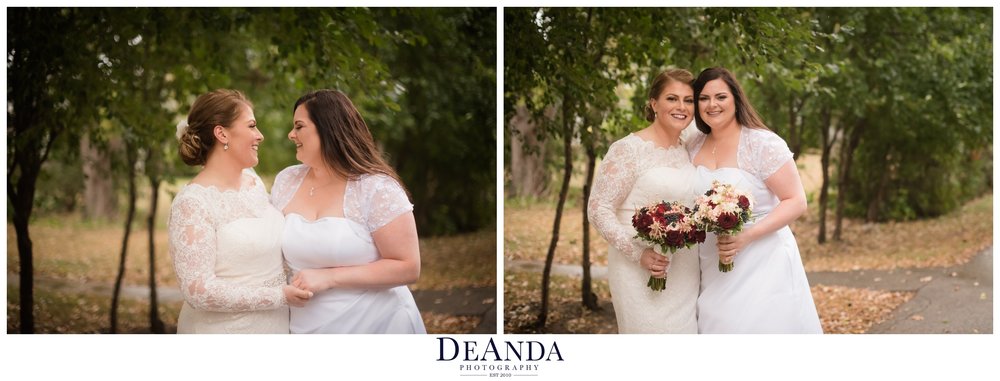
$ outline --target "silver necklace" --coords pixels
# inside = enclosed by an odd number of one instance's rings
[[[319,186],[311,186],[309,192],[308,196],[313,197],[314,195],[316,190],[319,189],[326,187],[335,183],[337,179],[335,179],[323,185]],[[315,178],[315,173],[314,175],[314,180]]]

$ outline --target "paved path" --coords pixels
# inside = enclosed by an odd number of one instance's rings
[[[813,272],[806,274],[811,285],[843,286],[854,288],[866,288],[876,290],[917,292],[913,298],[896,309],[888,320],[871,328],[867,333],[993,333],[993,250],[991,246],[973,258],[970,262],[960,266],[913,269],[879,270],[862,270],[847,272]],[[510,271],[542,272],[544,263],[537,261],[506,261],[505,268]],[[579,277],[583,274],[580,265],[569,265],[553,264],[552,274]],[[607,280],[607,268],[602,266],[591,266],[591,272],[594,280]]]
[[[866,333],[993,333],[993,249],[989,248],[964,265],[942,268],[905,269],[889,270],[863,270],[847,272],[816,272],[807,274],[811,285],[841,286],[890,291],[904,291],[917,292],[913,298],[896,309],[888,320],[873,327]]]
[[[451,290],[414,290],[412,293],[420,311],[427,311],[440,314],[472,316],[482,317],[480,323],[469,333],[478,334],[493,334],[497,333],[496,306],[496,287],[483,287],[481,288],[462,288]],[[55,279],[41,278],[36,275],[35,282],[36,287],[42,286],[48,289],[69,290],[73,292],[106,296],[110,297],[113,291],[113,285],[100,283],[81,283]],[[121,294],[123,298],[139,300],[148,300],[150,291],[147,286],[137,286],[123,285]],[[157,287],[158,299],[161,303],[179,302],[183,301],[183,297],[177,287]],[[18,285],[19,275],[12,273],[7,273],[7,281],[8,285]]]

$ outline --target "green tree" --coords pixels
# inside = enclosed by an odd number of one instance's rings
[[[93,43],[84,37],[96,28],[91,20],[80,17],[77,10],[10,9],[8,15],[8,90],[8,165],[7,176],[8,198],[13,208],[13,216],[20,262],[20,320],[22,333],[34,333],[33,306],[33,253],[29,230],[37,182],[42,165],[49,157],[57,140],[79,136],[89,126],[96,125],[98,97],[104,91],[105,75],[97,66],[100,62]]]

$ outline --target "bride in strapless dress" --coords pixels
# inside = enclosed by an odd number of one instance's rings
[[[315,292],[315,296],[305,307],[291,307],[290,329],[292,333],[426,333],[422,318],[407,284],[417,281],[420,268],[419,246],[412,205],[394,170],[381,159],[366,124],[345,94],[334,90],[318,90],[305,95],[296,102],[289,139],[296,143],[296,158],[305,163],[287,168],[276,177],[272,193],[272,203],[287,216],[282,241],[283,254],[293,273],[292,285]]]

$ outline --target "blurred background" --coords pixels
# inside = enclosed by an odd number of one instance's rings
[[[878,331],[880,324],[893,319],[932,322],[932,318],[906,312],[906,303],[918,295],[917,288],[943,278],[959,280],[966,266],[992,269],[993,82],[992,8],[504,8],[504,205],[505,331],[511,333],[616,333],[613,305],[604,275],[607,245],[587,221],[585,206],[595,169],[610,143],[648,125],[641,112],[650,80],[666,68],[686,68],[696,76],[705,68],[722,65],[736,74],[749,99],[772,130],[782,137],[793,151],[808,197],[809,211],[791,226],[798,240],[825,332],[854,333]],[[978,309],[965,315],[986,314],[977,320],[992,330],[992,273],[988,280],[972,279],[953,290],[970,293],[961,303]],[[983,325],[959,326],[943,317],[923,332],[983,332]],[[887,278],[905,274],[907,286],[888,285]],[[851,277],[865,278],[869,283],[845,281]],[[975,260],[987,254],[987,266]]]
[[[241,89],[253,103],[263,140],[257,171],[270,188],[275,174],[295,161],[293,144],[287,139],[294,101],[308,91],[327,87],[344,91],[360,109],[378,143],[410,191],[420,238],[423,269],[420,281],[412,286],[429,332],[495,332],[496,281],[496,12],[494,8],[305,9],[125,8],[7,8],[7,333],[173,332],[181,302],[166,245],[166,220],[173,196],[198,170],[179,161],[174,128],[199,94],[218,88]]]

